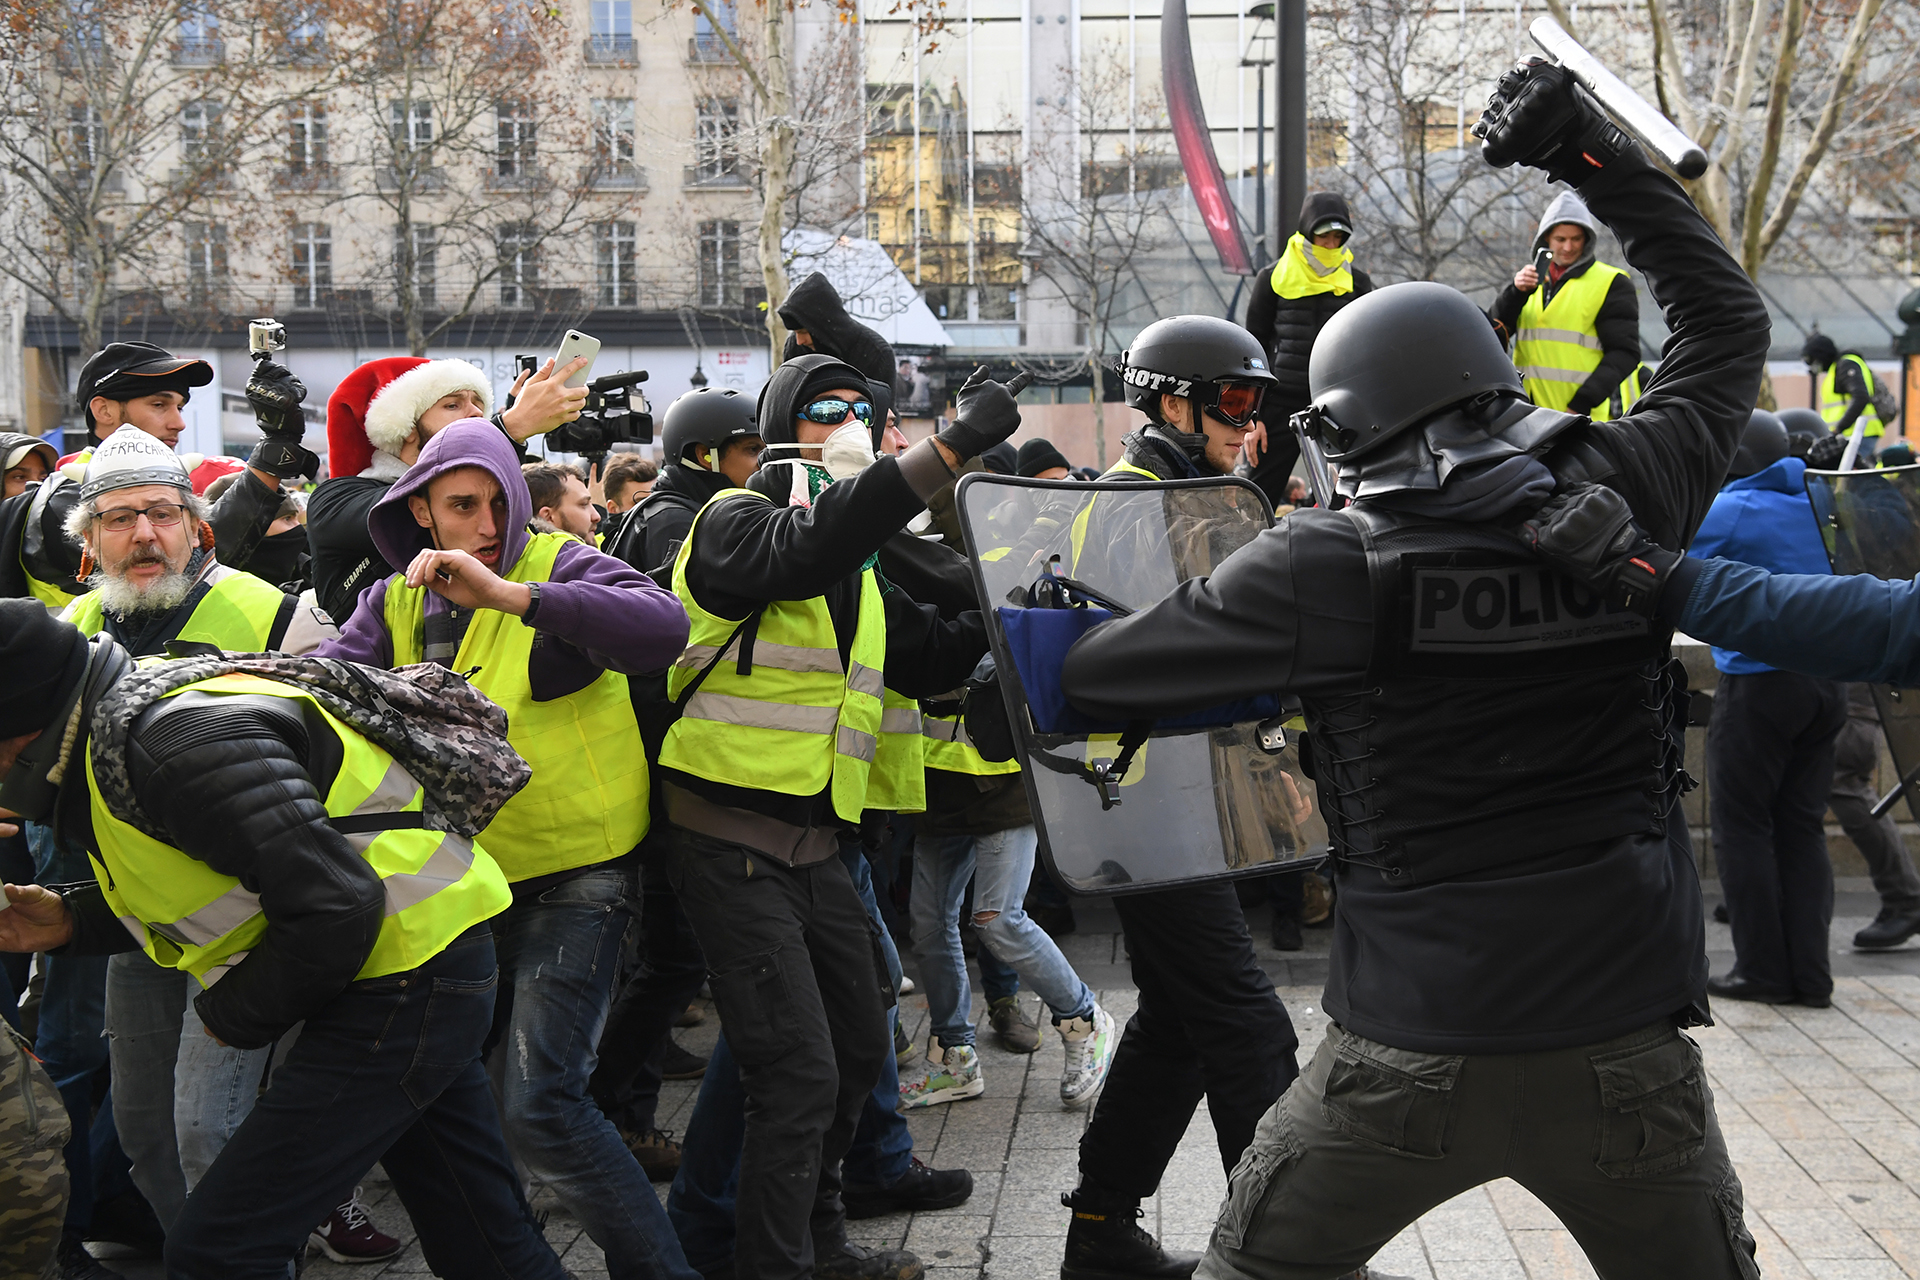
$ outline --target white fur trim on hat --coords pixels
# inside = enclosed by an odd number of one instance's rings
[[[484,415],[492,412],[491,385],[480,369],[465,360],[443,359],[416,366],[385,385],[369,403],[364,418],[367,437],[375,449],[396,455],[415,430],[419,417],[439,399],[459,390],[472,390],[478,395]]]

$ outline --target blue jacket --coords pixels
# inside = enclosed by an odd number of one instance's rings
[[[1727,483],[1715,498],[1689,550],[1698,557],[1718,557],[1762,568],[1777,574],[1820,574],[1829,572],[1829,563],[1817,519],[1805,490],[1805,460],[1787,456],[1756,474]],[[1731,674],[1763,673],[1774,669],[1737,649],[1714,644],[1713,655],[1718,671]]]
[[[1719,559],[1688,558],[1681,560],[1661,600],[1662,618],[1696,638],[1733,649],[1779,668],[1827,679],[1887,683],[1906,688],[1920,687],[1920,579],[1887,581],[1867,575],[1774,575],[1756,567]]]

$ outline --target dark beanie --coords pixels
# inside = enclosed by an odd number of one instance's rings
[[[38,601],[30,598],[0,599],[0,671],[7,673],[0,683],[0,739],[12,738],[46,729],[65,698],[84,673],[88,654],[87,640],[74,625],[59,620]]]
[[[1014,447],[1010,442],[1003,441],[982,452],[979,458],[990,472],[1002,475],[1016,475],[1018,471],[1018,455]]]
[[[1024,478],[1035,478],[1043,471],[1055,468],[1071,469],[1068,461],[1047,439],[1035,438],[1027,441],[1020,446],[1017,457],[1017,475]]]

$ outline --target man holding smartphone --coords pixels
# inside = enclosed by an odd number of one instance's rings
[[[512,386],[510,408],[493,411],[491,383],[482,371],[465,360],[432,360],[409,356],[372,360],[347,375],[328,400],[328,478],[315,490],[308,507],[308,527],[314,583],[319,603],[338,620],[350,615],[361,592],[396,571],[381,555],[367,531],[367,516],[437,431],[455,420],[488,416],[520,452],[526,441],[577,418],[586,400],[585,388],[566,386],[568,379],[585,373],[592,359],[584,355],[556,369],[554,360],[537,370],[522,369]]]

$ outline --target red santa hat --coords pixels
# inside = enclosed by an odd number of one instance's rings
[[[246,465],[240,458],[225,455],[205,456],[191,452],[181,456],[182,463],[188,469],[195,495],[204,495],[208,487],[216,480],[229,475],[233,475],[245,469]]]
[[[359,475],[373,463],[376,451],[396,457],[414,431],[419,417],[438,400],[458,390],[475,391],[484,413],[492,412],[491,386],[483,372],[470,362],[455,359],[435,360],[409,356],[378,359],[362,364],[340,382],[329,398],[327,411],[328,471],[334,477]]]

